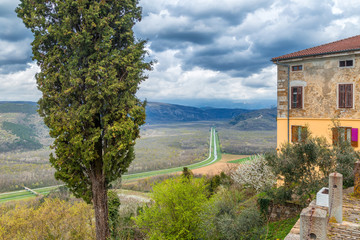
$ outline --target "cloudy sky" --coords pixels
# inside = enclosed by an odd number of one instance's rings
[[[270,61],[271,58],[317,45],[360,34],[360,1],[352,0],[221,0],[141,0],[140,4],[143,8],[143,19],[134,29],[138,37],[148,40],[149,56],[158,61],[148,80],[142,84],[138,97],[152,101],[185,103],[208,101],[236,102],[261,100],[273,103],[276,98],[276,68]],[[36,86],[34,75],[39,69],[31,59],[31,47],[32,35],[13,11],[20,1],[16,0],[0,0],[0,101],[17,100],[37,101],[41,95]]]

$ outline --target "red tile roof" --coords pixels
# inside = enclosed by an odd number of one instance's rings
[[[345,52],[355,50],[360,50],[360,35],[357,35],[352,37],[337,41],[318,46],[310,48],[296,52],[284,55],[270,59],[273,60],[271,61],[290,59],[309,56],[320,55],[324,55],[334,53]]]

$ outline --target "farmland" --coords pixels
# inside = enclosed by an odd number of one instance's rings
[[[141,127],[141,138],[137,140],[135,147],[135,158],[127,172],[131,174],[173,168],[197,163],[207,158],[209,151],[209,131],[212,126],[217,128],[221,148],[223,152],[233,154],[243,154],[247,155],[266,151],[275,148],[276,136],[275,130],[249,131],[249,129],[239,128],[238,124],[229,124],[229,117],[244,110],[216,109],[203,110],[173,105],[150,105],[148,123]],[[24,185],[30,188],[38,188],[62,184],[54,179],[54,171],[48,160],[51,152],[50,145],[52,141],[48,134],[48,130],[36,112],[36,103],[0,103],[0,192],[22,190]],[[163,122],[169,112],[173,112],[174,122]],[[190,122],[183,119],[201,118],[206,118],[218,120],[205,121],[199,120]],[[156,118],[151,117],[151,112],[156,108]],[[245,115],[256,120],[257,113],[253,115]],[[160,117],[161,122],[156,120]],[[246,110],[244,114],[250,112]],[[263,127],[268,126],[263,123]]]
[[[208,158],[209,142],[209,131],[211,126],[217,127],[221,147],[223,152],[234,154],[253,154],[259,151],[264,151],[275,147],[276,135],[275,131],[240,131],[236,129],[228,129],[226,123],[222,121],[207,121],[201,122],[173,123],[146,125],[141,130],[141,138],[137,140],[135,151],[136,156],[129,169],[129,174],[177,167],[196,163]],[[23,190],[22,185],[32,188],[44,187],[61,184],[61,182],[56,181],[53,176],[54,170],[48,161],[48,156],[50,152],[49,147],[45,145],[43,148],[37,150],[8,152],[0,154],[0,192],[4,192],[18,190]]]

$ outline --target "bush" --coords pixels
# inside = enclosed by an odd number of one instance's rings
[[[273,173],[277,176],[283,177],[285,190],[286,189],[293,192],[303,199],[301,201],[312,199],[317,191],[323,186],[327,184],[328,175],[335,170],[335,162],[332,156],[332,152],[325,138],[313,137],[310,134],[306,129],[302,133],[301,141],[293,144],[286,144],[282,146],[279,153],[272,153],[266,154],[266,159],[268,164],[272,169]]]
[[[230,186],[232,182],[231,177],[227,175],[223,172],[222,171],[219,175],[215,175],[208,178],[207,183],[207,188],[209,192],[211,195],[214,194],[217,189],[220,185],[229,186]]]
[[[302,133],[301,141],[291,144],[286,144],[282,146],[279,153],[274,152],[266,154],[266,160],[275,175],[282,177],[284,184],[284,190],[287,195],[294,193],[303,200],[310,200],[314,197],[316,192],[322,187],[328,185],[328,177],[331,172],[340,172],[343,176],[344,186],[349,188],[353,183],[353,175],[354,163],[360,158],[359,153],[354,150],[347,141],[338,141],[336,145],[332,147],[328,144],[325,138],[316,137],[312,137],[305,127]],[[338,127],[335,123],[335,127]],[[341,129],[337,131],[341,132]]]
[[[263,223],[263,219],[255,204],[243,202],[250,196],[245,196],[244,190],[240,191],[235,189],[220,188],[219,190],[212,198],[204,208],[205,209],[201,216],[202,220],[199,229],[199,238],[204,239],[215,240],[219,239],[223,240],[240,239],[258,239],[263,232],[262,227]]]
[[[248,164],[241,164],[231,175],[231,177],[235,183],[242,185],[245,187],[249,187],[255,189],[258,193],[268,188],[270,188],[276,183],[276,179],[271,169],[268,165],[263,155],[256,155],[251,157]]]
[[[77,201],[73,203],[54,198],[47,198],[41,203],[37,202],[32,205],[28,205],[23,203],[19,203],[15,206],[12,207],[0,206],[0,239],[27,239],[31,240],[44,239],[94,239],[95,233],[95,227],[94,212],[91,206],[82,201],[81,202]]]
[[[349,187],[354,185],[354,165],[356,161],[360,160],[359,152],[356,152],[352,146],[347,142],[343,142],[343,143],[336,146],[333,149],[336,160],[336,171],[342,174],[343,176],[343,183],[344,187]]]
[[[191,178],[180,177],[166,180],[153,186],[152,198],[155,202],[149,207],[145,207],[134,220],[140,229],[147,234],[150,239],[196,239],[197,232],[200,221],[200,215],[203,210],[203,206],[208,201],[206,188],[205,179],[197,179]]]

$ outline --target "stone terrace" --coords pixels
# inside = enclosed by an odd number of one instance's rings
[[[354,188],[349,188],[343,191],[343,221],[341,224],[329,222],[328,227],[328,240],[345,240],[350,239],[348,240],[360,239],[360,198],[354,198],[353,193]],[[300,218],[290,232],[284,240],[300,240]],[[316,204],[313,201],[310,205]]]

